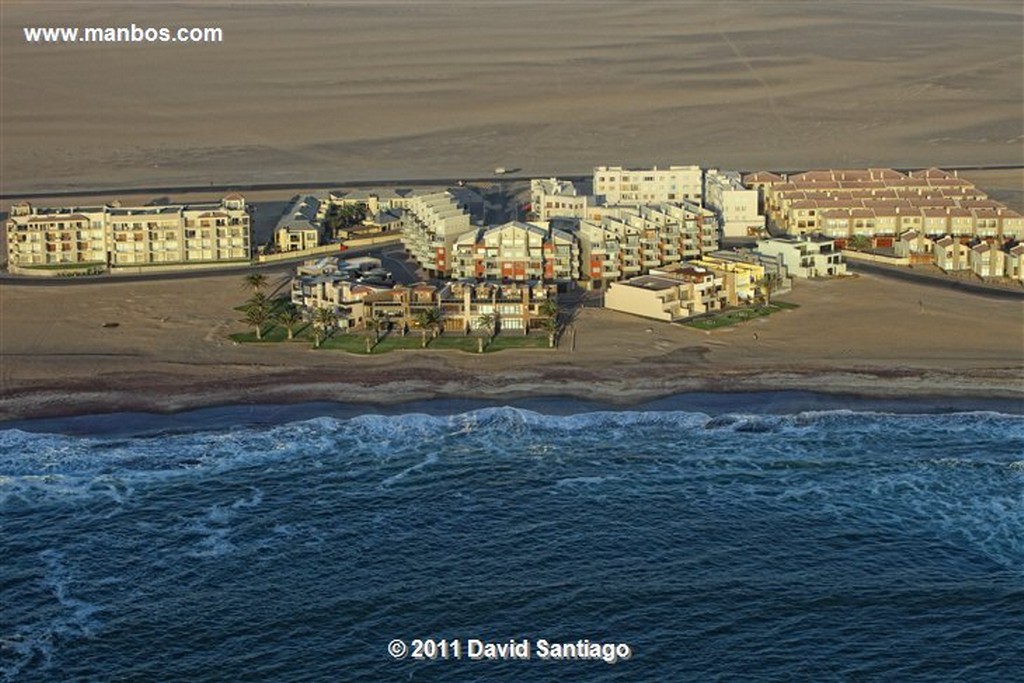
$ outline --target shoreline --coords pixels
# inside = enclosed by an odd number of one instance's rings
[[[0,432],[8,430],[76,436],[115,436],[130,437],[259,426],[272,426],[321,418],[350,419],[366,415],[395,416],[419,414],[442,418],[488,409],[511,408],[551,416],[567,416],[599,412],[680,412],[703,413],[712,418],[723,414],[746,415],[795,415],[810,412],[848,411],[857,413],[920,414],[943,415],[984,412],[1024,416],[1024,398],[945,396],[940,395],[903,397],[796,390],[763,390],[759,391],[697,391],[678,393],[625,404],[566,396],[541,394],[508,399],[440,396],[384,403],[310,400],[291,403],[236,403],[190,407],[170,412],[138,411],[113,411],[75,415],[45,415],[0,421]]]
[[[304,411],[307,406],[323,406],[328,413],[343,412],[394,414],[413,412],[423,406],[463,406],[466,410],[500,406],[539,405],[560,414],[598,410],[637,411],[652,406],[686,405],[697,410],[701,401],[713,406],[729,401],[747,409],[758,408],[756,399],[770,398],[772,406],[800,404],[783,398],[806,397],[805,403],[838,407],[883,405],[892,412],[954,412],[991,409],[1014,414],[1024,414],[1024,372],[996,383],[990,373],[948,373],[860,368],[830,372],[769,370],[758,374],[742,369],[710,376],[701,374],[665,378],[597,379],[532,378],[526,381],[505,383],[501,375],[463,377],[445,382],[424,378],[366,384],[322,378],[314,381],[272,385],[272,379],[212,390],[183,386],[175,393],[153,394],[144,387],[81,391],[54,388],[5,398],[0,430],[37,422],[102,420],[115,415],[141,415],[172,420],[205,411]]]

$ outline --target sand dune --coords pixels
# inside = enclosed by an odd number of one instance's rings
[[[800,168],[824,166],[1022,163],[1024,43],[1020,29],[1023,11],[1017,2],[570,2],[180,3],[4,2],[2,27],[3,133],[3,192],[96,187],[483,174],[497,165],[522,167],[527,174],[586,169],[597,163],[641,164],[687,162],[745,168]],[[28,45],[21,36],[23,26],[115,26],[133,24],[141,26],[222,26],[226,42],[216,45]]]

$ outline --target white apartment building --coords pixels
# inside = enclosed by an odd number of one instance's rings
[[[457,239],[472,229],[470,214],[452,192],[445,191],[433,194],[411,197],[406,203],[402,221],[402,241],[405,248],[430,275],[449,275],[452,269],[452,249]]]
[[[677,204],[666,203],[633,207],[610,207],[600,222],[582,221],[579,230],[583,260],[583,271],[595,289],[604,288],[608,282],[645,273],[651,269],[701,257],[718,249],[718,224],[714,214],[709,210],[688,202]]]
[[[165,205],[125,207],[117,203],[91,207],[39,208],[26,202],[14,205],[5,224],[9,263],[13,266],[42,266],[82,264],[107,268],[153,265],[179,265],[246,260],[250,259],[250,221],[244,197],[232,193],[218,202],[181,205]]]
[[[580,275],[580,243],[571,233],[538,224],[513,221],[505,224],[464,233],[455,241],[452,251],[450,276],[457,278],[473,278],[490,280],[521,281],[535,280],[550,282],[577,280]]]
[[[724,238],[746,237],[763,235],[765,230],[765,217],[759,213],[759,194],[757,189],[749,189],[743,185],[740,174],[734,171],[720,171],[716,169],[709,169],[704,175],[704,204],[717,214]]]
[[[531,180],[531,207],[539,222],[543,222],[555,217],[588,218],[588,210],[598,205],[597,198],[583,193],[570,181],[553,178]]]
[[[808,278],[841,276],[846,274],[846,265],[833,240],[825,238],[814,238],[806,236],[800,238],[790,237],[771,238],[757,241],[757,251],[762,255],[779,257],[793,277]]]
[[[702,170],[698,165],[671,166],[667,169],[652,168],[648,169],[628,169],[617,166],[598,166],[593,171],[593,190],[595,195],[604,196],[606,204],[621,204],[636,205],[660,202],[679,202],[686,200],[699,204],[702,200]]]

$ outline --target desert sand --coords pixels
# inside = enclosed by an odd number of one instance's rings
[[[795,389],[885,397],[995,397],[1024,402],[1024,304],[869,276],[830,281],[801,281],[783,298],[801,307],[729,328],[706,332],[599,309],[582,309],[575,322],[575,351],[567,334],[558,348],[505,351],[482,355],[453,351],[413,350],[366,356],[310,348],[309,343],[236,345],[226,335],[246,329],[234,307],[247,298],[238,275],[183,280],[62,286],[5,285],[0,291],[0,349],[3,359],[0,381],[0,419],[109,412],[122,410],[166,412],[201,406],[327,400],[361,403],[391,403],[436,397],[510,400],[530,396],[572,396],[622,405],[686,391],[754,391]],[[280,273],[271,282],[286,289],[287,274]]]
[[[69,2],[4,0],[0,32],[3,96],[1,194],[94,188],[423,177],[480,176],[497,166],[518,167],[530,175],[583,172],[601,163],[636,165],[688,163],[744,169],[879,166],[1022,164],[1024,81],[1023,6],[1014,0],[863,0],[732,2],[470,2],[419,0],[376,2]],[[214,26],[225,30],[221,44],[27,44],[21,29],[34,26]]]

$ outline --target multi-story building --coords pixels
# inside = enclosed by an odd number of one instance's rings
[[[968,262],[970,270],[975,274],[984,279],[1003,278],[1006,274],[1007,253],[1003,251],[996,245],[984,241],[970,247],[968,254]]]
[[[429,309],[438,310],[444,330],[464,334],[479,329],[482,316],[492,317],[496,332],[511,331],[526,333],[541,326],[546,318],[540,311],[546,301],[556,301],[557,286],[536,281],[502,283],[468,280],[449,283],[441,287],[421,283],[408,287],[400,285],[386,291],[375,292],[364,299],[366,317],[383,317],[395,325],[409,328],[414,326],[420,313]]]
[[[549,178],[549,179],[531,179],[531,208],[538,221],[543,222],[557,217],[578,218],[593,218],[596,210],[598,216],[601,204],[596,196],[584,194],[571,181]]]
[[[686,265],[672,268],[618,282],[612,282],[605,295],[604,304],[606,308],[660,320],[672,322],[724,308],[728,302],[723,281],[713,271],[697,266]]]
[[[1006,268],[1005,273],[1006,277],[1024,284],[1024,243],[1019,243],[1007,249],[1005,264]]]
[[[933,259],[933,251],[934,241],[917,230],[909,230],[899,235],[894,245],[894,251],[896,256],[908,259],[910,264],[931,263]]]
[[[284,252],[310,249],[319,245],[323,234],[323,224],[329,204],[323,198],[315,195],[301,195],[296,197],[282,215],[275,228],[275,241],[279,251]]]
[[[743,185],[740,174],[734,171],[720,171],[716,169],[708,169],[704,176],[704,205],[713,210],[718,218],[723,237],[728,238],[737,238],[763,235],[765,231],[765,217],[759,213],[759,194],[757,189],[751,189]]]
[[[447,276],[452,272],[452,249],[457,239],[471,230],[471,217],[467,209],[452,192],[446,191],[438,193],[411,197],[406,204],[402,220],[402,241],[406,249],[430,275]]]
[[[970,268],[969,259],[969,246],[950,236],[946,236],[934,241],[933,246],[934,261],[935,265],[947,272],[966,270]]]
[[[596,195],[603,196],[607,204],[639,205],[660,202],[679,202],[687,200],[700,205],[702,198],[702,170],[698,165],[671,166],[667,169],[652,168],[648,169],[629,169],[618,166],[598,166],[593,171],[593,190]]]
[[[791,237],[771,238],[757,241],[757,251],[761,254],[778,257],[794,277],[809,278],[841,276],[846,274],[846,265],[833,239],[805,236],[803,237]]]
[[[580,275],[580,249],[578,240],[571,233],[537,224],[513,221],[505,224],[467,232],[457,238],[451,250],[452,257],[449,274],[456,278],[474,278],[513,281],[541,280],[551,282],[578,280]]]
[[[581,221],[579,229],[583,258],[583,271],[594,289],[604,288],[607,282],[648,272],[654,268],[700,257],[719,248],[717,219],[711,211],[689,202],[681,202],[677,204],[663,203],[633,207],[623,206],[607,207],[607,212],[599,223]]]
[[[1024,216],[987,196],[971,182],[946,171],[933,168],[906,174],[890,169],[868,169],[808,171],[777,181],[763,173],[749,175],[743,180],[749,187],[762,189],[765,209],[770,222],[783,231],[792,234],[820,234],[837,239],[841,247],[850,237],[859,236],[871,238],[876,246],[892,247],[896,237],[907,230],[916,230],[931,236],[949,235],[968,237],[1024,238]]]
[[[92,264],[106,268],[153,265],[183,265],[247,260],[251,257],[250,242],[250,219],[243,196],[232,193],[218,202],[178,205],[160,205],[125,207],[117,203],[91,207],[37,208],[26,202],[14,205],[5,224],[9,263],[14,266],[28,267],[67,264]]]
[[[757,296],[759,284],[765,277],[765,267],[761,264],[729,260],[712,256],[707,256],[698,260],[688,261],[687,266],[701,267],[711,271],[722,280],[727,303],[733,306],[754,302]]]

